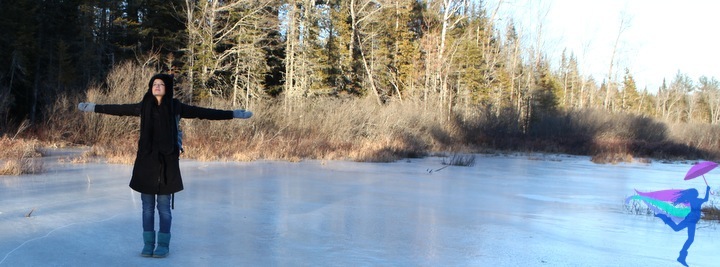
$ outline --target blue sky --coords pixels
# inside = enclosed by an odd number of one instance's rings
[[[526,43],[536,44],[539,35],[543,49],[557,64],[563,49],[574,53],[580,62],[581,72],[592,75],[599,81],[607,77],[612,51],[620,29],[620,23],[624,19],[626,23],[618,41],[613,74],[616,73],[621,80],[623,71],[626,67],[630,69],[640,89],[647,87],[650,92],[655,92],[665,78],[669,82],[680,72],[695,81],[701,76],[720,78],[720,1],[700,0],[680,1],[658,0],[503,0],[486,0],[486,6],[490,13],[501,3],[497,19],[499,29],[503,29],[506,19],[513,18]],[[538,25],[542,25],[541,35],[537,34]]]

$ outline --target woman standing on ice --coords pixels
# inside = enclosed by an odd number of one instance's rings
[[[224,120],[236,118],[246,119],[252,116],[251,112],[243,110],[220,110],[203,108],[184,104],[173,98],[173,76],[166,74],[157,74],[150,79],[149,88],[140,103],[132,104],[106,105],[97,105],[93,103],[81,103],[77,106],[81,111],[123,116],[140,116],[140,135],[138,143],[138,150],[134,164],[130,187],[141,194],[142,203],[143,235],[144,245],[141,255],[147,257],[166,257],[169,252],[170,231],[172,218],[171,213],[171,195],[184,189],[179,167],[180,142],[178,134],[177,116],[184,118],[195,118],[215,120]],[[157,234],[157,248],[155,248],[155,206],[157,206],[159,218],[159,230]]]

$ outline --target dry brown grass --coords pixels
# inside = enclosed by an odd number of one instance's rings
[[[274,99],[254,99],[247,108],[256,114],[248,120],[215,121],[182,119],[181,126],[184,132],[185,154],[181,157],[202,160],[223,160],[250,161],[260,159],[298,161],[303,159],[342,160],[385,162],[410,157],[421,157],[434,153],[473,153],[497,150],[514,151],[563,153],[593,156],[593,161],[600,163],[613,163],[648,159],[720,159],[720,126],[671,124],[647,117],[628,114],[612,114],[597,110],[580,110],[534,116],[527,131],[523,132],[518,119],[519,115],[510,107],[498,115],[483,107],[473,106],[459,106],[451,111],[437,108],[443,105],[432,100],[425,102],[408,98],[403,101],[393,100],[380,106],[371,98],[313,97],[296,99],[287,105],[282,97]],[[84,101],[106,104],[138,103],[147,88],[147,81],[153,74],[152,70],[129,63],[117,65],[102,84],[89,88],[87,97],[60,97],[48,113],[49,117],[42,130],[36,132],[40,139],[61,144],[65,143],[91,145],[91,152],[76,162],[88,161],[97,156],[116,163],[132,163],[136,153],[140,118],[111,116],[77,111],[77,103]],[[219,109],[239,109],[218,97],[195,105]],[[190,95],[180,90],[176,95]]]
[[[707,220],[716,221],[720,221],[720,209],[714,206],[707,206],[702,208],[702,219]]]
[[[429,126],[417,123],[419,117],[425,115],[421,111],[403,103],[390,104],[388,107],[380,108],[370,100],[343,100],[331,98],[315,98],[290,109],[268,102],[257,103],[252,109],[254,117],[248,120],[216,121],[194,120],[182,120],[182,125],[185,135],[184,143],[186,157],[204,160],[236,160],[275,159],[295,161],[303,159],[317,159],[332,160],[339,159],[365,161],[391,161],[403,157],[415,157],[423,155],[428,148],[426,144],[431,142],[432,137],[422,131]],[[231,109],[226,105],[220,104],[218,108]]]
[[[613,114],[602,111],[592,110],[571,111],[554,117],[544,118],[532,124],[534,133],[530,135],[531,143],[525,147],[533,147],[535,151],[546,151],[593,156],[593,161],[599,163],[614,163],[632,161],[640,161],[647,162],[649,158],[664,160],[703,159],[720,159],[720,139],[718,135],[720,131],[720,126],[691,124],[675,124],[648,117],[621,113]]]
[[[254,117],[248,120],[213,121],[185,119],[181,120],[181,127],[184,132],[184,158],[203,160],[230,160],[247,161],[263,159],[298,161],[304,159],[342,159],[364,161],[391,161],[405,157],[417,157],[425,155],[427,151],[446,149],[458,128],[447,118],[443,118],[436,112],[428,111],[424,105],[412,101],[390,103],[380,107],[371,99],[343,99],[328,97],[299,99],[288,106],[275,99],[256,100],[249,109],[255,113]],[[72,161],[85,162],[96,156],[107,158],[108,162],[123,163],[132,163],[137,147],[139,121],[138,117],[121,117],[77,111],[77,103],[86,101],[102,104],[138,103],[145,91],[147,80],[153,73],[136,65],[128,63],[119,66],[109,74],[104,86],[96,86],[89,89],[86,99],[65,97],[59,98],[51,111],[52,116],[44,127],[45,139],[92,145],[91,153]],[[211,98],[209,102],[195,104],[199,106],[220,109],[236,109],[229,102]]]
[[[126,117],[112,116],[95,113],[86,113],[77,110],[77,103],[82,102],[91,102],[99,104],[127,104],[138,103],[147,89],[147,81],[154,74],[151,70],[128,62],[119,65],[109,73],[104,83],[95,85],[88,89],[87,97],[76,97],[62,96],[58,98],[53,106],[46,112],[49,116],[39,134],[41,138],[55,144],[69,143],[73,144],[90,145],[91,149],[80,156],[70,159],[70,162],[79,163],[95,161],[97,157],[101,157],[112,163],[121,163],[128,164],[132,163],[135,155],[139,125],[139,119],[135,117]]]
[[[676,129],[687,131],[685,127],[669,127],[662,122],[620,114],[610,116],[596,111],[569,113],[563,116],[534,122],[532,132],[524,134],[508,119],[491,117],[483,113],[459,113],[449,116],[427,109],[420,103],[410,101],[389,103],[379,106],[370,99],[342,99],[327,97],[318,97],[299,100],[290,108],[275,100],[256,100],[250,108],[255,114],[250,120],[215,121],[184,119],[180,123],[184,133],[185,154],[181,157],[208,161],[219,160],[250,161],[260,159],[298,161],[303,159],[344,160],[386,162],[409,157],[421,157],[434,152],[458,152],[471,153],[493,149],[517,151],[544,152],[591,155],[595,163],[615,163],[641,160],[646,162],[648,158],[666,159],[693,158],[711,155],[711,133],[720,131],[714,128],[706,129],[697,143],[685,141]],[[110,116],[98,114],[80,114],[76,133],[83,133],[87,139],[80,144],[92,144],[95,155],[107,158],[110,162],[131,163],[136,153],[139,118]],[[140,93],[134,99],[120,98],[116,101],[101,90],[93,91],[93,103],[132,103],[140,100]],[[235,109],[229,103],[218,100],[196,105],[219,109]],[[697,145],[703,145],[707,150],[700,149]]]
[[[632,162],[634,161],[634,157],[630,154],[624,153],[599,153],[601,154],[592,155],[591,160],[592,162],[600,164],[617,164],[623,162]]]
[[[443,166],[444,165],[469,167],[474,166],[476,158],[476,156],[474,155],[469,155],[453,154],[450,158],[444,159],[442,161]]]
[[[0,155],[0,175],[12,175],[33,174],[43,172],[43,163],[41,159],[42,155],[39,149],[39,142],[35,140],[15,139],[4,136],[0,138],[0,145],[3,149]]]

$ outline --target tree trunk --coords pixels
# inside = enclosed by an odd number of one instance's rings
[[[293,0],[291,1],[288,12],[288,25],[286,31],[286,45],[285,69],[286,71],[284,88],[285,100],[284,106],[287,113],[291,112],[290,105],[295,94],[295,83],[296,79],[295,68],[295,59],[297,40],[296,36],[298,29],[297,30],[296,11],[297,7]]]
[[[196,28],[194,25],[194,12],[195,6],[194,1],[190,0],[186,0],[185,11],[186,19],[187,39],[188,37],[187,46],[187,54],[185,55],[187,62],[188,67],[187,72],[189,82],[188,83],[188,88],[190,99],[193,99],[194,93],[194,89],[195,57],[196,57],[195,52],[196,37],[198,33]]]
[[[610,58],[610,62],[608,71],[605,97],[603,103],[603,107],[607,110],[610,104],[612,92],[613,92],[611,87],[614,86],[614,81],[612,73],[614,65],[614,62],[620,38],[625,29],[626,25],[626,20],[624,16],[621,19],[619,30],[614,43],[612,53]]]
[[[366,19],[371,14],[367,14],[363,17],[359,17],[360,12],[364,11],[364,7],[367,7],[370,2],[367,2],[360,5],[360,10],[356,10],[356,0],[350,0],[350,7],[349,7],[351,19],[351,28],[352,38],[351,42],[356,48],[360,53],[361,59],[372,91],[376,99],[376,101],[379,105],[383,103],[382,102],[380,95],[375,83],[373,70],[367,61],[366,56],[364,52],[363,45],[362,41],[360,37],[360,32],[359,25],[360,21]]]

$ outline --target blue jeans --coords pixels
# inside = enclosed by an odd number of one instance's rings
[[[157,200],[157,208],[159,216],[159,232],[164,233],[170,233],[172,217],[170,207],[171,195],[165,195],[145,194],[141,194],[143,213],[142,211],[143,223],[143,231],[154,231],[155,219],[155,205]]]

